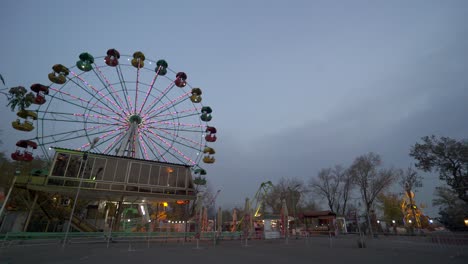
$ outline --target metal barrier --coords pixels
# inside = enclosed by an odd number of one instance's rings
[[[108,232],[73,232],[68,235],[68,244],[88,243],[133,242],[166,242],[173,241],[177,242],[184,241],[191,241],[197,238],[201,241],[216,240],[236,240],[241,239],[241,232],[223,232],[219,233],[215,232],[203,232],[197,237],[197,233],[193,232]],[[3,235],[0,235],[1,247],[37,245],[45,245],[63,243],[63,239],[65,238],[65,233],[59,232],[10,232]]]
[[[462,233],[464,232],[459,232],[461,233],[434,233],[427,235],[428,239],[431,243],[436,244],[441,247],[447,246],[451,246],[468,247],[468,232]]]

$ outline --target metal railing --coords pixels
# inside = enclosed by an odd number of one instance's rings
[[[171,242],[169,241],[179,242],[192,241],[198,239],[202,241],[213,240],[236,240],[241,239],[242,235],[241,232],[224,232],[220,233],[214,232],[202,232],[199,236],[194,232],[171,232],[114,232],[110,233],[106,232],[73,232],[69,233],[67,238],[68,244],[89,243],[105,243],[128,242]],[[65,232],[10,232],[0,236],[1,247],[43,245],[52,245],[62,243],[65,236]]]

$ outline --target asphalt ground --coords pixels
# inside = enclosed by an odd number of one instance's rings
[[[381,238],[373,239],[366,238],[366,248],[358,248],[358,236],[344,236],[335,238],[319,237],[294,239],[295,238],[272,240],[230,240],[217,243],[213,241],[200,241],[197,246],[196,241],[185,242],[181,241],[121,241],[110,243],[108,248],[106,242],[93,242],[67,245],[64,249],[59,242],[46,245],[29,244],[4,246],[0,251],[0,263],[65,263],[124,263],[128,264],[153,263],[201,263],[205,264],[216,263],[224,264],[255,263],[351,263],[371,263],[375,264],[398,263],[426,264],[435,263],[441,264],[450,263],[468,263],[468,245],[446,245],[420,240],[400,238],[394,239]]]

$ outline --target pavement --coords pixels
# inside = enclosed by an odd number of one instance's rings
[[[220,264],[259,263],[273,264],[278,263],[357,263],[361,264],[366,263],[381,264],[392,263],[422,263],[427,264],[468,263],[468,247],[464,245],[443,245],[429,242],[425,240],[418,240],[401,238],[389,239],[383,237],[375,239],[366,239],[366,248],[358,248],[358,236],[343,236],[335,238],[324,237],[277,239],[279,240],[235,240],[221,241],[217,244],[212,241],[200,241],[197,246],[196,241],[185,242],[181,241],[121,241],[110,243],[109,247],[103,242],[69,244],[64,248],[57,242],[46,245],[28,244],[6,246],[0,249],[0,264],[9,263],[71,263],[128,263],[132,264],[149,263],[201,263],[205,264],[216,263]]]

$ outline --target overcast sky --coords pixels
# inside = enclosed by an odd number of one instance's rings
[[[282,177],[295,177],[308,181],[319,169],[337,164],[350,165],[354,158],[371,151],[381,154],[385,166],[406,167],[415,162],[407,155],[411,146],[423,136],[434,134],[460,139],[468,136],[468,1],[460,1],[176,1],[34,1],[10,0],[2,2],[0,20],[1,56],[0,72],[5,78],[9,87],[21,85],[28,87],[34,82],[48,83],[47,74],[54,63],[73,65],[80,53],[102,54],[110,48],[115,48],[125,55],[141,49],[151,59],[165,58],[173,69],[188,72],[192,85],[203,87],[204,99],[214,110],[213,124],[218,128],[218,140],[215,145],[217,162],[207,168],[213,190],[221,189],[217,204],[225,207],[242,206],[245,197],[252,197],[262,181],[271,180],[275,182]],[[15,116],[6,106],[2,109],[3,150],[21,137],[8,125]],[[441,184],[434,175],[425,175],[424,187],[416,197],[430,205],[434,186]]]

